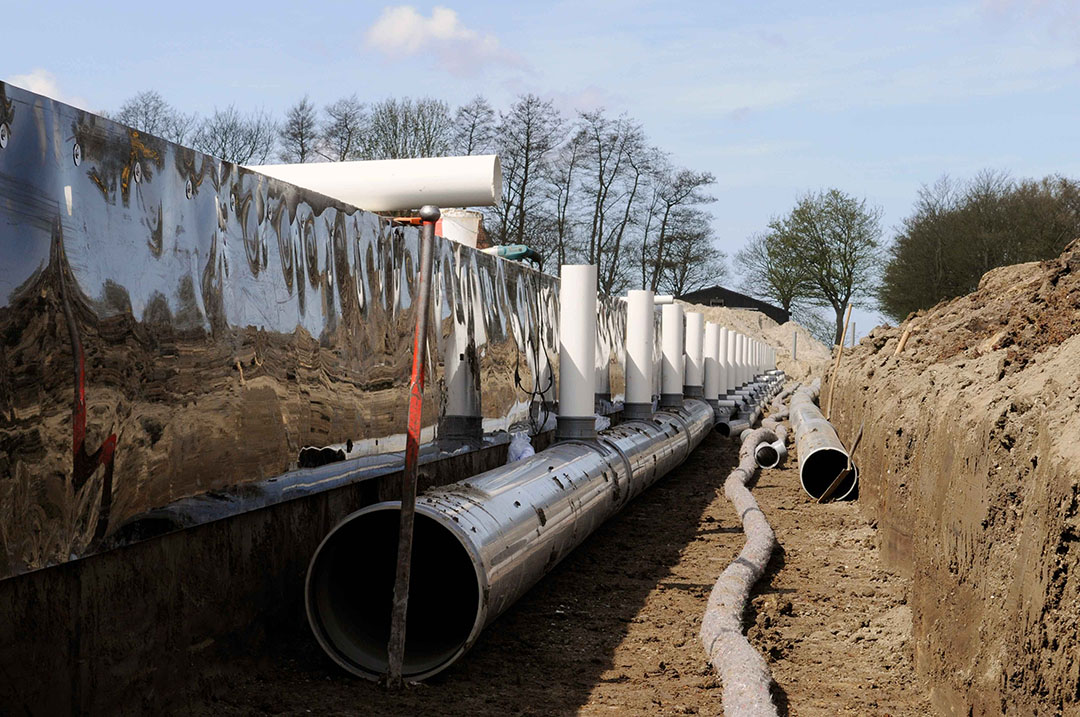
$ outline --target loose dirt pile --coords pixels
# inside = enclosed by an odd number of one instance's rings
[[[785,371],[789,378],[802,379],[813,374],[821,375],[831,355],[830,349],[814,338],[810,331],[790,320],[782,325],[758,311],[699,305],[679,301],[686,311],[702,312],[706,321],[714,322],[751,337],[759,339],[777,349],[777,366]],[[792,360],[792,350],[795,343],[794,334],[798,334],[796,352],[797,360]]]
[[[737,555],[744,542],[739,519],[722,493],[723,482],[737,462],[737,444],[713,433],[686,462],[610,520],[483,633],[473,649],[445,672],[396,696],[345,674],[324,656],[297,617],[297,629],[261,651],[262,657],[238,657],[235,646],[208,668],[204,681],[176,699],[177,711],[206,715],[313,714],[624,715],[719,714],[722,691],[697,637],[708,594],[723,568]],[[750,639],[766,658],[778,684],[775,697],[784,715],[924,715],[925,700],[908,658],[904,581],[881,568],[869,528],[854,504],[811,505],[800,490],[794,459],[785,469],[765,472],[754,492],[777,534],[779,546],[755,595],[747,620]]]
[[[1000,268],[985,275],[977,291],[913,316],[900,328],[875,330],[846,358],[839,372],[833,418],[843,438],[850,437],[865,423],[861,462],[861,505],[877,526],[885,564],[911,576],[913,633],[917,671],[930,682],[936,708],[954,714],[1080,714],[1080,487],[1080,242],[1074,242],[1058,260]],[[904,329],[914,329],[904,352],[893,356]]]

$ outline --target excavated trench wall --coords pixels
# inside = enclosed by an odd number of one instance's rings
[[[899,328],[874,330],[844,361],[838,373],[833,420],[846,442],[866,423],[860,455],[862,508],[876,524],[883,555],[890,567],[910,576],[915,660],[918,673],[929,682],[935,708],[945,714],[1080,714],[1080,417],[1080,243],[1074,242],[1059,260],[1001,268],[986,274],[976,292],[914,316]],[[915,328],[904,352],[894,357],[901,333],[910,325]]]

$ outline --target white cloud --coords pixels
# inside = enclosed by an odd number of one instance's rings
[[[88,102],[80,97],[69,95],[60,89],[56,76],[51,72],[43,68],[34,68],[30,73],[10,76],[6,81],[11,84],[22,88],[80,108],[87,109]]]
[[[365,33],[365,45],[391,59],[403,58],[428,53],[437,57],[443,68],[456,75],[474,74],[486,66],[491,64],[521,68],[525,65],[518,56],[503,47],[494,35],[477,31],[464,25],[454,10],[440,6],[434,7],[430,17],[426,17],[410,5],[386,6],[378,19]]]

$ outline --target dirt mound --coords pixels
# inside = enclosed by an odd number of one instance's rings
[[[1080,543],[1080,295],[1080,242],[1073,242],[1058,260],[1006,267],[987,273],[976,292],[911,316],[900,328],[876,328],[846,357],[839,371],[833,420],[844,438],[865,425],[861,464],[861,504],[879,526],[878,537],[886,563],[912,577],[911,603],[916,670],[932,684],[931,696],[938,710],[959,714],[1080,714]],[[900,356],[894,355],[901,334],[910,327],[911,337]]]
[[[801,379],[813,374],[821,374],[830,357],[830,350],[820,342],[804,327],[792,321],[780,325],[773,319],[757,311],[692,304],[680,301],[686,311],[700,311],[707,321],[716,323],[765,342],[778,350],[777,366],[793,378]],[[791,354],[796,333],[798,334],[797,347],[797,360],[792,360]]]

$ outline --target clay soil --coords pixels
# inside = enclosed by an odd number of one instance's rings
[[[256,658],[235,658],[207,666],[207,676],[174,703],[179,711],[206,715],[293,714],[455,714],[484,715],[647,714],[719,714],[722,689],[696,637],[712,583],[741,547],[744,538],[733,510],[719,489],[736,460],[736,445],[714,434],[678,469],[602,527],[486,631],[468,654],[439,676],[396,695],[340,672],[302,630]],[[881,569],[871,530],[853,502],[818,507],[801,494],[795,467],[763,473],[754,492],[781,542],[746,616],[751,641],[766,655],[776,681],[774,697],[783,715],[919,715],[928,712],[923,691],[913,676],[908,647],[910,621],[903,580]]]

